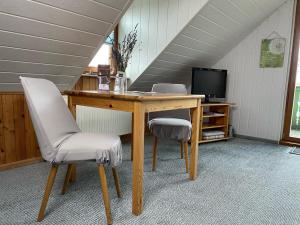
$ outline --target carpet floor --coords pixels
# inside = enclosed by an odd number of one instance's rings
[[[145,154],[144,193],[144,209],[143,214],[137,217],[131,214],[131,174],[130,145],[124,145],[124,160],[122,165],[119,169],[123,198],[118,199],[114,187],[111,171],[107,170],[113,220],[113,225],[138,224],[165,224],[234,225],[300,225],[300,156],[289,154],[289,148],[273,144],[236,138],[229,141],[201,145],[200,148],[198,173],[199,177],[196,181],[190,181],[185,171],[184,160],[179,159],[179,146],[173,142],[164,142],[159,145],[157,171],[151,173],[151,139],[146,139]],[[99,180],[95,163],[88,163],[78,165],[78,181],[71,185],[67,193],[63,197],[60,193],[67,166],[60,166],[48,205],[45,219],[39,225],[50,224],[56,225],[69,224],[75,225],[84,224],[106,224]],[[37,216],[49,170],[49,164],[44,162],[33,165],[0,172],[0,224],[34,224]]]

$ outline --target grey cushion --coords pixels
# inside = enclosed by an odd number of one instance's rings
[[[188,141],[190,139],[192,126],[191,122],[187,120],[175,118],[156,118],[151,120],[147,123],[153,135],[159,138]]]
[[[180,140],[186,141],[190,139],[191,133],[191,128],[192,126],[190,120],[190,113],[189,109],[181,109],[179,110],[173,110],[157,112],[149,113],[149,120],[148,124],[151,131],[153,135],[159,138],[169,139]],[[152,91],[162,93],[170,93],[187,94],[187,90],[184,84],[159,83],[153,85]]]
[[[54,163],[69,161],[89,160],[93,159],[100,163],[106,163],[110,162],[113,166],[120,164],[122,159],[122,151],[120,139],[118,136],[85,133],[81,132],[67,106],[61,94],[55,84],[50,81],[43,79],[30,78],[20,77],[26,99],[33,124],[43,158],[48,161]]]
[[[71,136],[62,143],[56,156],[54,161],[57,163],[72,161],[85,160],[91,160],[95,159],[99,163],[104,164],[108,163],[115,167],[121,163],[122,159],[122,147],[121,142],[119,136],[102,134],[90,133],[79,132]]]

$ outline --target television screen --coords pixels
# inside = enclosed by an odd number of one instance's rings
[[[225,98],[226,92],[226,86],[227,70],[208,69],[204,68],[193,68],[192,71],[192,91],[191,89],[192,94],[203,94],[207,96],[205,97],[220,98]]]

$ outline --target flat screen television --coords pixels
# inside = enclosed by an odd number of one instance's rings
[[[209,99],[220,99],[220,98],[224,99],[226,96],[226,88],[227,70],[212,69],[204,68],[193,68],[192,71],[192,84],[191,93],[194,94],[201,94],[205,95],[205,102],[209,102]]]

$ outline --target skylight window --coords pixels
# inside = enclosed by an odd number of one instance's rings
[[[101,65],[109,65],[110,63],[110,59],[109,61],[110,56],[110,52],[111,46],[110,44],[103,44],[96,54],[92,60],[89,64],[89,67],[98,67],[99,63]]]
[[[89,65],[89,67],[98,67],[99,63],[101,65],[109,65],[110,63],[110,52],[112,41],[113,38],[114,40],[114,30],[106,39],[104,43],[98,51],[92,60]]]

